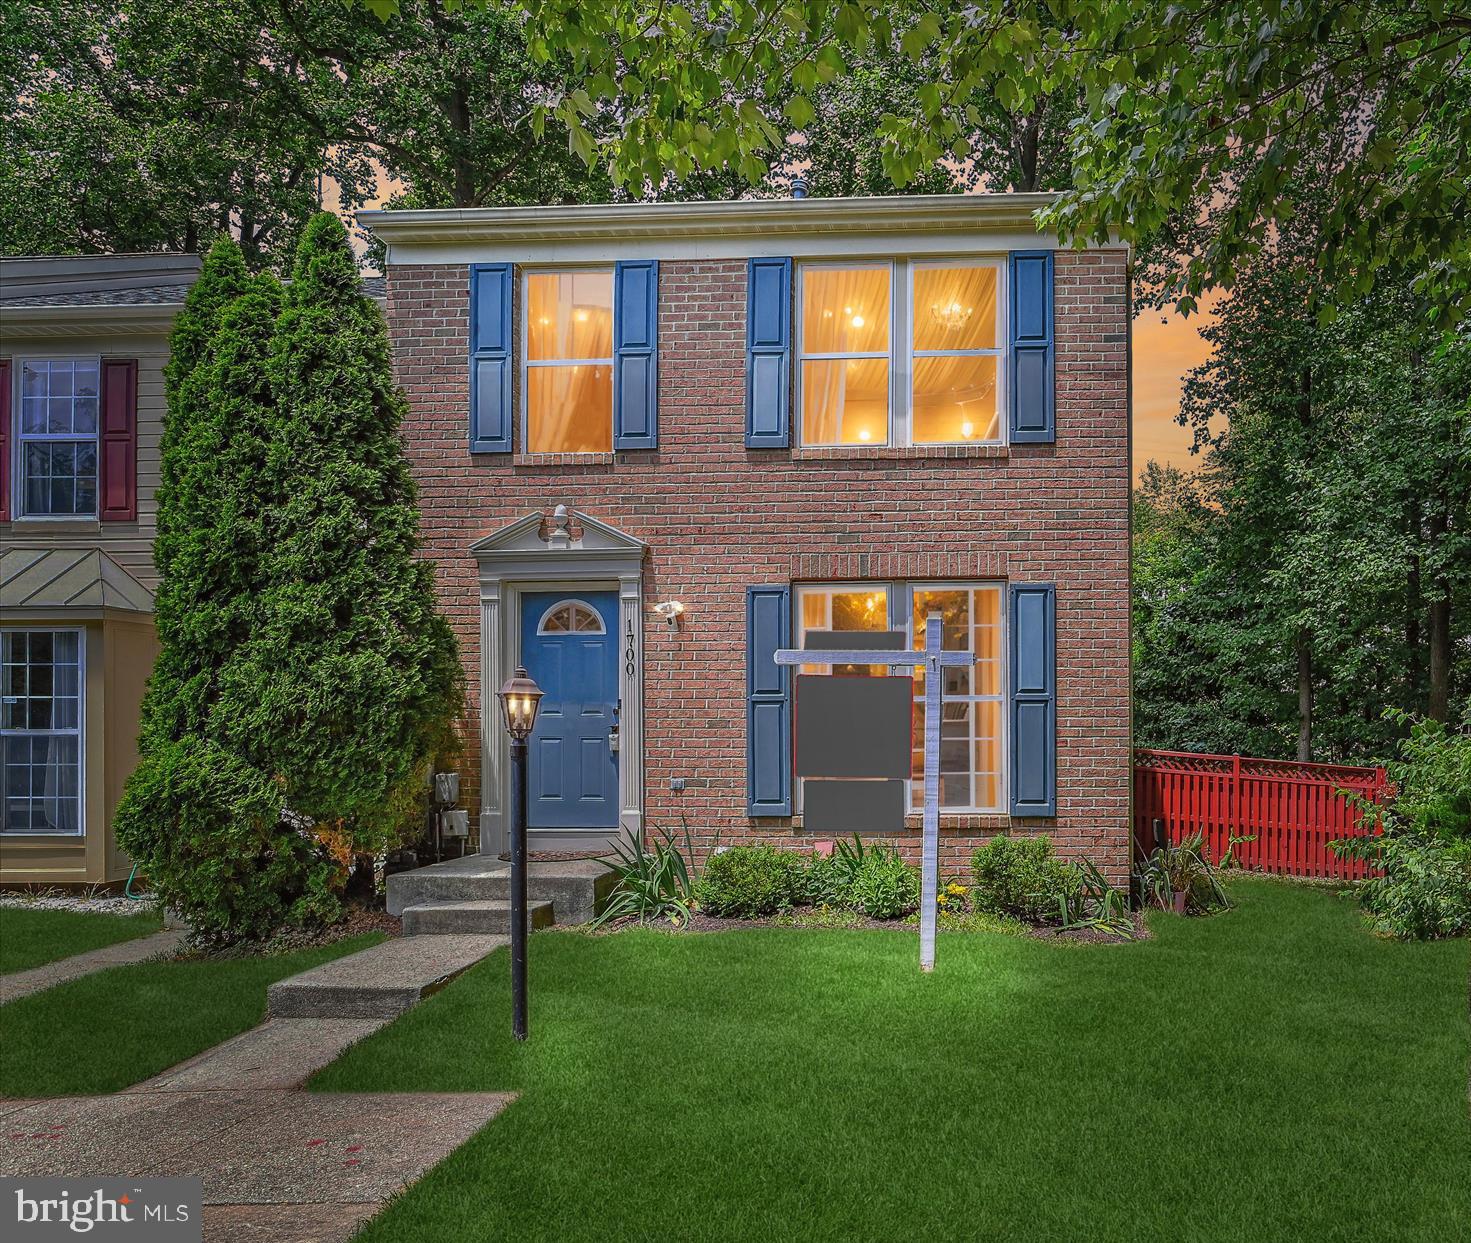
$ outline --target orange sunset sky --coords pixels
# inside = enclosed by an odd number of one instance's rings
[[[1175,313],[1145,310],[1136,316],[1133,326],[1133,457],[1136,477],[1150,458],[1191,470],[1200,460],[1190,454],[1191,432],[1175,423],[1183,377],[1190,370],[1206,360],[1210,347],[1199,337],[1199,329],[1209,321],[1216,298],[1202,299],[1206,309],[1186,318]]]

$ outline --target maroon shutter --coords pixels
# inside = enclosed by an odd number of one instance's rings
[[[11,364],[9,360],[0,360],[0,521],[8,521],[11,516],[9,496],[10,486],[11,395]]]
[[[109,359],[102,362],[102,401],[99,442],[99,518],[103,521],[134,521],[137,516],[137,361],[127,359]]]

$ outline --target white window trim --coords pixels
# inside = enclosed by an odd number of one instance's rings
[[[914,646],[913,593],[917,591],[994,589],[998,594],[998,691],[994,694],[965,696],[963,702],[997,702],[1000,706],[998,747],[997,802],[995,806],[941,807],[941,816],[1009,815],[1009,714],[1007,706],[1011,672],[1008,666],[1009,647],[1005,581],[996,579],[952,580],[899,579],[895,580],[849,580],[815,581],[794,584],[792,603],[792,633],[799,644],[803,636],[802,617],[803,597],[809,592],[820,593],[886,590],[887,630],[904,633],[909,648]],[[794,780],[794,813],[801,815],[803,808],[803,779],[797,776]],[[905,816],[916,814],[913,804],[913,779],[906,779],[904,795]],[[794,672],[814,671],[798,667]]]
[[[85,837],[87,830],[86,772],[87,768],[87,636],[85,628],[43,625],[4,627],[6,633],[26,633],[75,634],[78,640],[78,723],[75,730],[0,729],[0,736],[49,736],[76,737],[78,751],[77,828],[74,832],[22,831],[7,830],[0,834],[0,840],[33,837],[77,839]]]
[[[874,259],[824,259],[798,262],[793,327],[796,338],[794,354],[796,374],[794,413],[799,447],[859,450],[899,447],[1004,446],[1007,442],[1007,343],[1009,339],[1007,265],[1004,256],[990,254]],[[890,349],[885,352],[828,353],[804,351],[805,274],[810,270],[854,270],[864,268],[887,268],[890,273]],[[883,359],[889,363],[888,439],[884,442],[830,443],[805,441],[804,362],[812,360]],[[916,357],[996,357],[996,437],[915,442],[912,435],[913,362]],[[913,304],[914,272],[920,268],[990,267],[997,272],[996,346],[985,349],[941,351],[913,349]]]
[[[546,457],[558,455],[593,457],[612,450],[615,435],[616,377],[609,412],[609,451],[532,450],[529,429],[529,392],[528,371],[533,368],[585,366],[604,366],[614,369],[616,357],[557,360],[529,360],[529,281],[532,276],[582,272],[607,271],[614,279],[614,296],[610,311],[610,344],[617,341],[616,265],[610,262],[558,265],[543,265],[519,268],[517,286],[519,334],[518,339],[520,451],[526,455]]]
[[[15,356],[12,360],[10,430],[13,449],[9,465],[11,506],[10,521],[36,524],[94,522],[100,517],[98,507],[89,513],[53,514],[33,514],[26,512],[25,497],[24,445],[28,442],[75,442],[84,438],[73,434],[48,433],[28,434],[23,433],[22,414],[23,377],[26,365],[43,362],[94,362],[98,370],[98,429],[93,435],[98,464],[97,505],[101,505],[101,435],[104,395],[101,374],[101,355],[83,354],[38,354]]]

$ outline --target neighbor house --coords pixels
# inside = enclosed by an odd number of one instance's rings
[[[1121,244],[1064,250],[1033,222],[1047,195],[982,195],[366,212],[358,218],[387,244],[387,309],[397,373],[409,399],[406,435],[443,608],[459,633],[481,759],[468,784],[479,808],[480,851],[499,854],[507,840],[508,749],[493,695],[520,663],[547,691],[531,752],[529,816],[535,850],[597,850],[621,833],[688,828],[699,850],[754,840],[810,846],[802,781],[793,774],[793,678],[772,656],[825,630],[886,630],[916,642],[931,611],[943,615],[946,645],[975,651],[975,665],[949,676],[941,742],[942,868],[958,871],[974,846],[998,831],[1051,834],[1065,855],[1089,855],[1116,881],[1126,876],[1130,834],[1129,500],[1130,496],[1129,253]],[[916,850],[920,783],[913,782],[890,836]],[[912,736],[915,776],[923,757],[922,718]]]
[[[155,500],[165,408],[163,378],[170,330],[202,263],[196,255],[143,254],[0,259],[0,796],[0,884],[96,884],[123,880],[132,866],[112,835],[113,814],[136,761],[140,703],[158,649],[153,619]],[[373,281],[366,292],[381,297],[381,284]]]
[[[162,372],[171,324],[200,268],[198,257],[151,254],[0,260],[0,741],[4,804],[0,812],[0,883],[102,883],[126,877],[129,865],[111,832],[112,815],[136,759],[139,706],[157,648],[152,616],[154,503],[164,405]]]

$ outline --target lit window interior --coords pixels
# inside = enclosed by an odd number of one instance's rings
[[[996,355],[974,351],[997,351],[997,269],[989,266],[919,267],[914,271],[912,442],[917,444],[999,440]]]
[[[527,279],[526,362],[527,449],[534,453],[574,453],[609,452],[612,448],[613,361],[612,336],[613,277],[610,269],[531,274]]]
[[[887,587],[866,585],[860,589],[840,590],[805,587],[800,590],[801,614],[799,621],[799,642],[810,631],[879,631],[889,629]],[[887,668],[882,666],[801,666],[801,673],[827,673],[881,675],[887,674]]]
[[[887,444],[889,435],[890,268],[886,266],[849,269],[811,268],[803,272],[802,346],[802,442],[812,445]]]
[[[916,651],[924,645],[925,620],[937,610],[942,618],[943,646],[948,650],[971,648],[977,657],[973,667],[945,667],[945,696],[942,708],[940,751],[940,804],[947,809],[999,810],[1001,791],[1001,593],[998,585],[952,588],[914,588],[912,596],[913,640]],[[923,803],[924,749],[924,671],[916,668],[914,679],[914,742],[911,804],[918,809]]]

